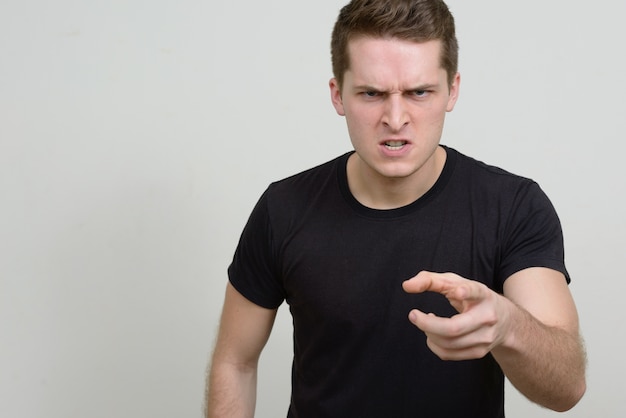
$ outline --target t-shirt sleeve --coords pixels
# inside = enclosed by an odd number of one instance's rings
[[[254,208],[242,233],[231,264],[228,269],[229,281],[242,295],[257,305],[270,309],[278,308],[285,297],[276,266],[275,253],[273,249],[273,241],[272,230],[268,208],[268,190],[261,197]]]
[[[546,195],[536,183],[530,181],[526,186],[521,188],[515,197],[505,232],[499,276],[502,283],[513,274],[524,269],[532,267],[544,267],[562,272],[569,284],[570,278],[565,266],[563,236],[560,220],[552,204]]]

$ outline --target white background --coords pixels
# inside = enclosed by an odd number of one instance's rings
[[[316,165],[351,149],[343,120],[334,113],[328,95],[330,31],[343,0],[187,1],[3,0],[0,4],[0,417],[200,417],[203,398],[205,369],[216,331],[229,261],[250,210],[269,182]],[[589,352],[588,393],[567,417],[624,417],[623,388],[626,329],[623,325],[623,259],[626,246],[624,152],[626,73],[624,51],[626,3],[615,0],[557,0],[553,1],[449,0],[457,21],[462,79],[460,100],[448,119],[442,142],[474,157],[538,180],[557,208],[565,231],[567,262]],[[261,361],[257,417],[285,417],[289,396],[291,337],[289,314],[284,305]],[[510,388],[507,399],[508,418],[557,416],[532,405]]]

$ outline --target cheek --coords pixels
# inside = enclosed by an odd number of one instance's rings
[[[345,112],[345,116],[349,124],[361,128],[367,129],[369,127],[374,126],[379,119],[375,108],[366,106],[344,106]]]
[[[434,129],[442,127],[445,119],[446,113],[446,107],[445,103],[441,103],[437,106],[434,106],[428,109],[421,113],[421,117],[418,117],[418,121],[420,121],[430,127]]]
[[[375,124],[366,118],[361,115],[360,117],[346,117],[348,129],[351,135],[355,137],[355,139],[360,139],[372,135],[375,129]]]
[[[353,120],[349,118],[346,118],[348,133],[352,143],[361,142],[363,136],[362,132],[363,128],[362,124]]]
[[[426,129],[434,135],[440,135],[443,129],[445,114],[442,115],[438,114],[430,118],[428,123],[423,125],[425,130]]]

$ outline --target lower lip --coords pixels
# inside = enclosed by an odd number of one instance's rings
[[[411,144],[407,143],[400,147],[395,147],[391,148],[386,146],[383,144],[380,145],[381,152],[384,156],[391,157],[398,157],[403,156],[408,153],[410,148],[410,145]]]

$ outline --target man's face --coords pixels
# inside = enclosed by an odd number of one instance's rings
[[[460,79],[456,74],[452,86],[448,86],[446,71],[440,65],[441,41],[431,41],[419,43],[392,38],[357,37],[349,42],[350,68],[346,71],[341,91],[335,79],[330,82],[332,102],[338,114],[346,117],[349,134],[357,155],[371,175],[386,178],[419,178],[421,172],[430,170],[434,164],[434,156],[440,140],[446,112],[452,111],[457,98]]]

